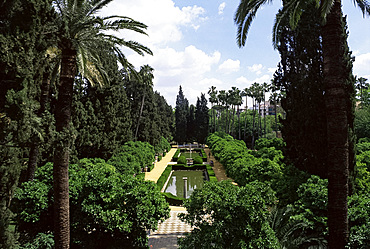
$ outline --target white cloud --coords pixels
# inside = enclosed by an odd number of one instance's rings
[[[182,27],[190,27],[196,30],[206,18],[202,17],[205,13],[204,8],[195,5],[193,6],[187,6],[182,8],[176,7],[172,0],[158,0],[154,1],[138,0],[127,0],[125,1],[115,1],[111,3],[105,8],[103,9],[101,14],[104,16],[115,15],[120,15],[127,16],[148,25],[147,34],[148,32],[148,37],[136,33],[131,31],[127,31],[122,34],[125,38],[143,43],[147,46],[160,45],[164,45],[170,42],[175,42],[179,41],[183,38]]]
[[[263,65],[261,64],[255,64],[251,66],[248,66],[248,70],[250,70],[252,72],[256,73],[258,75],[262,73]]]
[[[250,86],[253,82],[250,80],[249,80],[243,76],[242,76],[236,79],[237,86],[238,85],[243,86],[243,89]]]
[[[359,77],[365,77],[365,75],[369,75],[370,73],[370,53],[366,53],[364,54],[360,54],[355,57],[355,60],[353,68],[354,70],[354,74],[355,74]]]
[[[225,61],[217,68],[222,72],[228,74],[230,73],[239,71],[240,67],[240,62],[239,60],[235,60],[229,59]]]
[[[273,67],[275,68],[269,68],[267,69],[269,73],[274,74],[276,72],[277,68],[278,67]]]
[[[154,51],[155,56],[147,56],[143,57],[135,54],[128,56],[128,60],[137,67],[141,65],[148,64],[154,68],[154,88],[159,91],[165,96],[169,104],[173,105],[178,91],[178,86],[181,85],[184,89],[184,95],[188,98],[190,103],[195,103],[197,96],[200,96],[200,92],[208,92],[209,85],[204,84],[207,82],[213,82],[210,84],[220,84],[220,82],[215,79],[210,79],[206,80],[206,74],[208,73],[219,63],[221,56],[220,52],[216,51],[210,54],[208,54],[192,45],[189,45],[183,51],[178,51],[173,48],[159,48]],[[195,90],[191,91],[191,96],[186,95],[185,90],[191,88]],[[194,91],[198,92],[197,95],[193,95]]]
[[[223,2],[219,5],[218,10],[218,14],[221,15],[222,15],[226,6],[226,4],[227,3]]]

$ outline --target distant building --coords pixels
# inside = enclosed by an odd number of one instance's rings
[[[275,106],[269,101],[264,101],[266,102],[262,102],[260,107],[259,109],[259,105],[260,104],[256,103],[256,110],[258,111],[260,109],[260,114],[262,117],[271,115],[275,115]],[[278,104],[277,106],[279,106]]]

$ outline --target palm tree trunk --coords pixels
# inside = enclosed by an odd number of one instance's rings
[[[327,18],[327,22],[323,28],[323,45],[324,67],[324,77],[326,85],[325,89],[325,101],[327,121],[328,151],[327,161],[329,166],[328,171],[328,219],[329,237],[328,244],[330,249],[344,249],[348,241],[348,221],[347,212],[348,208],[347,204],[349,169],[349,129],[347,116],[348,114],[347,110],[348,106],[346,99],[346,76],[345,71],[343,42],[345,42],[343,32],[342,23],[341,0],[335,0],[334,4]]]
[[[238,124],[238,139],[241,140],[241,133],[240,118],[240,113],[239,104],[237,107]]]
[[[267,137],[266,130],[266,112],[267,114],[266,110],[266,106],[265,95],[265,91],[264,93],[264,117],[263,115],[264,119],[264,137],[266,138]]]
[[[258,117],[258,124],[259,122],[258,127],[258,138],[260,138],[262,133],[262,125],[261,120],[262,122],[261,117],[261,102],[259,102],[259,106],[258,113],[259,114]]]
[[[53,177],[54,197],[54,225],[55,247],[57,249],[64,249],[69,248],[70,244],[69,208],[69,178],[68,174],[69,160],[69,149],[71,142],[71,135],[69,131],[71,119],[73,92],[73,85],[76,72],[76,50],[66,48],[62,50],[62,58],[60,78],[60,85],[58,91],[58,99],[55,110],[56,130],[59,134],[60,140],[56,143],[54,155]]]
[[[247,110],[245,111],[244,124],[244,130],[243,135],[245,143],[246,141],[246,135],[247,121]]]
[[[144,91],[142,101],[139,115],[136,128],[135,135],[135,141],[137,141],[138,131],[140,123],[141,115],[142,117],[143,108],[145,100],[145,89]]]
[[[276,101],[277,101],[276,98],[274,102],[275,116],[275,126],[276,138],[278,133],[277,124],[277,105]]]
[[[230,124],[229,129],[229,133],[234,135],[232,136],[235,137],[236,137],[235,132],[234,126],[235,118],[235,106],[233,106],[232,122]]]
[[[253,119],[252,134],[252,145],[251,143],[252,150],[254,149],[255,135],[255,112],[256,106],[255,108],[256,101],[254,98],[253,103]]]
[[[212,132],[216,132],[216,113],[217,113],[215,109],[213,109],[214,118],[213,116],[214,122],[214,131]]]

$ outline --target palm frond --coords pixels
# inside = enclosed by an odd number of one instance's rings
[[[111,2],[114,0],[98,0],[96,1],[92,1],[92,7],[88,14],[89,15],[95,14],[96,13]]]
[[[258,10],[261,6],[267,3],[271,3],[273,1],[271,0],[241,0],[241,1],[237,9],[234,17],[234,21],[237,26],[237,43],[239,47],[243,47],[245,45],[247,37],[248,32],[252,22],[255,17]]]
[[[128,61],[125,56],[120,49],[115,47],[114,50],[116,54],[118,60],[124,69],[128,72],[130,72],[128,75],[129,79],[131,78],[131,74],[135,79],[139,80],[140,78],[140,77],[136,70],[135,71],[135,67],[129,62]]]
[[[323,16],[324,20],[326,20],[326,16],[329,14],[334,3],[334,0],[329,0],[325,1],[321,1],[321,7],[320,5],[321,12],[322,18]]]
[[[366,0],[354,0],[354,4],[358,6],[361,10],[363,13],[364,18],[366,15],[370,15],[370,3]]]
[[[146,35],[145,29],[147,29],[147,25],[144,24],[127,17],[119,17],[120,19],[112,21],[106,21],[114,18],[118,18],[118,16],[112,16],[108,18],[102,18],[105,22],[103,27],[102,25],[102,29],[109,30],[114,30],[125,29],[130,30]]]

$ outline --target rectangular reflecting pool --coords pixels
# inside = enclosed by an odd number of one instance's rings
[[[204,182],[204,178],[203,171],[199,170],[177,170],[172,172],[172,175],[170,175],[170,178],[164,192],[173,194],[174,195],[178,197],[184,197],[184,189],[185,183],[184,177],[186,177],[187,178],[186,183],[186,197],[184,198],[189,198],[194,189],[198,188],[202,188]]]

